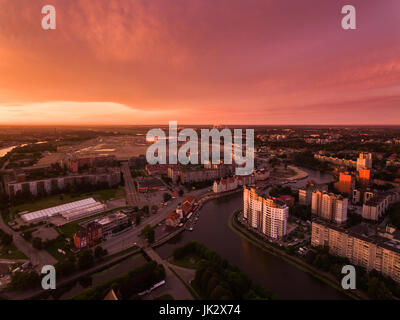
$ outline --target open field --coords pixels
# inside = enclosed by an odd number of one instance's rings
[[[0,247],[0,259],[8,259],[12,260],[21,259],[28,259],[25,254],[18,250],[14,244],[11,244],[11,245],[3,247]],[[10,251],[11,251],[11,253],[7,253]]]
[[[39,162],[38,165],[44,165],[53,163],[72,155],[79,157],[91,157],[113,155],[119,160],[127,160],[134,156],[138,156],[141,154],[145,154],[148,146],[145,141],[145,136],[127,136],[101,136],[97,138],[67,146],[62,146],[58,148],[57,152],[44,156]]]
[[[193,253],[191,253],[186,255],[181,259],[177,260],[173,259],[170,263],[184,268],[191,269],[196,269],[199,261],[202,259],[197,255]]]

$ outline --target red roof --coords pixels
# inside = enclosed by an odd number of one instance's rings
[[[278,198],[278,199],[282,200],[293,199],[294,197],[290,195],[283,195]]]
[[[184,215],[188,214],[191,210],[194,204],[195,200],[196,199],[192,196],[189,196],[185,198],[182,204],[182,210]]]
[[[180,218],[178,213],[175,211],[172,212],[168,214],[167,213],[166,220],[169,219],[175,219],[173,220],[178,219]]]

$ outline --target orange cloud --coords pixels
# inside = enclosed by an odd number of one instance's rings
[[[0,1],[0,123],[26,123],[55,122],[139,124],[172,120],[188,123],[255,123],[259,124],[302,123],[363,123],[372,119],[359,109],[368,110],[374,114],[374,122],[391,123],[400,113],[395,97],[399,96],[400,70],[398,32],[400,3],[395,0],[388,0],[383,4],[374,0],[354,0],[359,27],[355,32],[340,30],[340,8],[346,1],[326,2],[315,0],[295,3],[290,0],[193,0],[189,1],[99,0],[50,1],[57,8],[57,31],[45,31],[41,29],[41,7],[49,2],[42,0]],[[379,113],[378,99],[385,102],[385,110],[391,110],[390,116]],[[19,112],[6,107],[10,104],[20,104]],[[339,110],[347,110],[341,117],[337,114]],[[64,113],[64,109],[71,109],[68,115]],[[330,105],[329,110],[319,111]]]

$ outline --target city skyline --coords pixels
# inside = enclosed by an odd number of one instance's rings
[[[52,0],[57,12],[57,30],[45,31],[41,29],[41,9],[47,1],[0,1],[2,9],[0,15],[0,125],[135,125],[166,124],[171,120],[177,120],[179,124],[276,125],[398,125],[400,93],[400,66],[397,22],[400,2],[389,0],[383,5],[376,1],[351,1],[357,12],[357,30],[342,30],[341,25],[341,8],[348,3],[343,1],[321,3],[315,0],[309,0],[298,3],[291,1],[194,1],[172,4],[159,1],[98,1],[96,7],[92,2],[82,0],[71,2]]]

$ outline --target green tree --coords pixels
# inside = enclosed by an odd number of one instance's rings
[[[135,225],[138,226],[140,224],[141,220],[141,216],[138,212],[135,216]]]
[[[97,246],[94,251],[94,257],[97,259],[99,259],[103,257],[107,254],[107,250],[103,249],[101,246]]]
[[[0,243],[5,246],[11,245],[13,241],[13,236],[7,233],[3,233],[0,238]]]
[[[37,249],[40,250],[44,247],[43,246],[42,239],[37,237],[35,237],[32,241],[32,246]]]
[[[76,271],[76,264],[70,259],[65,259],[57,264],[56,267],[57,274],[61,275],[62,276],[66,276],[70,275]]]
[[[154,228],[153,228],[149,225],[148,225],[144,227],[141,232],[142,236],[144,236],[147,240],[149,243],[153,243],[155,239],[155,232]]]
[[[91,250],[85,250],[79,254],[78,260],[78,264],[80,269],[83,270],[90,268],[94,263],[94,258]]]
[[[171,194],[166,192],[166,193],[163,194],[163,198],[164,202],[169,202],[167,201],[171,200],[172,197]]]
[[[12,289],[21,290],[31,289],[36,287],[39,286],[40,282],[41,282],[41,278],[36,272],[32,271],[27,271],[29,272],[17,272],[12,275],[10,285],[8,286]]]

